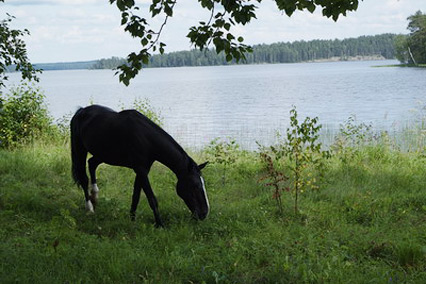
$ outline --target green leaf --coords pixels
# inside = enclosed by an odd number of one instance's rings
[[[124,13],[122,14],[121,25],[125,25],[126,24],[128,20],[128,16],[127,13]]]
[[[172,17],[173,15],[173,11],[172,7],[166,4],[164,6],[164,12],[165,12],[167,16]]]
[[[117,6],[120,11],[124,11],[126,8],[125,2],[122,0],[117,0],[116,3]]]
[[[154,17],[160,13],[162,9],[160,8],[154,8],[156,9],[152,9],[151,12],[152,17]]]
[[[227,36],[226,36],[229,41],[233,40],[234,39],[236,38],[230,33],[228,33]]]
[[[143,64],[148,65],[149,63],[149,55],[146,54],[142,56],[142,60]]]
[[[132,8],[135,4],[134,0],[124,0],[125,3],[123,4],[128,8]]]

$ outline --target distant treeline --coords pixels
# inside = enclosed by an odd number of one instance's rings
[[[253,45],[253,52],[246,55],[247,60],[239,63],[246,64],[287,63],[318,61],[323,61],[352,60],[357,58],[364,59],[391,59],[395,58],[394,42],[396,34],[382,34],[373,36],[365,36],[340,40],[317,40],[305,41],[285,42],[270,44]],[[161,55],[158,54],[151,57],[150,65],[145,67],[169,67],[192,66],[204,66],[236,64],[236,62],[227,62],[223,53],[217,54],[215,50],[210,49],[202,51],[197,50],[173,52]],[[35,68],[46,70],[100,69],[113,69],[122,64],[126,64],[126,59],[117,57],[113,57],[108,59],[103,59],[91,61],[53,63],[42,63],[34,64]],[[15,66],[9,66],[9,71],[13,71]]]
[[[394,42],[395,34],[383,34],[374,36],[365,36],[340,40],[320,40],[304,41],[286,42],[270,44],[254,45],[252,53],[247,54],[247,60],[241,63],[250,64],[279,63],[290,63],[316,61],[337,60],[350,60],[357,57],[366,58],[394,59]],[[203,51],[195,50],[189,51],[182,51],[152,56],[149,67],[169,67],[192,66],[202,66],[236,64],[234,62],[227,62],[223,53],[216,54],[215,50],[207,50]],[[96,62],[91,68],[94,69],[111,69],[127,62],[122,58],[114,57],[109,59],[102,59]]]
[[[89,69],[113,69],[119,66],[127,63],[126,59],[117,57],[113,57],[106,59],[102,59],[98,60],[93,64],[91,65]]]
[[[89,69],[98,62],[97,60],[93,60],[94,61],[69,62],[53,63],[40,63],[34,64],[34,67],[38,69],[47,70],[68,70],[85,69]]]
[[[394,58],[394,48],[393,43],[395,34],[383,34],[374,36],[364,36],[355,38],[340,40],[323,40],[301,41],[283,43],[265,44],[253,46],[253,52],[246,55],[248,60],[242,63],[252,64],[277,63],[290,63],[314,61],[325,60],[346,60],[356,57],[370,57],[375,56],[390,59]],[[198,66],[231,64],[226,61],[224,53],[218,54],[213,50],[201,51],[197,50],[187,51],[175,52],[162,55],[156,55],[151,58],[151,67],[158,67]]]

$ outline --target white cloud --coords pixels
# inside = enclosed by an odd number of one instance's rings
[[[101,0],[23,0],[25,1],[19,0],[6,0],[6,4],[14,6],[24,6],[31,5],[35,6],[46,5],[79,5],[96,4],[104,3],[107,1]]]

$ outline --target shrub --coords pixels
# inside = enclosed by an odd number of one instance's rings
[[[164,122],[164,118],[162,117],[160,112],[152,106],[150,100],[146,98],[135,98],[131,106],[131,108],[132,108],[138,111],[147,117],[155,123],[160,126],[163,126]],[[121,102],[121,106],[120,107],[123,111],[126,107]]]
[[[280,166],[280,157],[277,153],[275,147],[272,146],[269,148],[262,146],[258,142],[259,152],[260,158],[264,168],[265,172],[263,176],[258,180],[265,183],[265,185],[273,189],[273,193],[272,198],[276,200],[278,209],[282,214],[282,201],[281,197],[283,191],[290,191],[290,188],[286,184],[289,178],[285,175]]]
[[[37,137],[44,133],[53,132],[52,119],[49,114],[46,105],[44,101],[45,97],[39,88],[28,84],[24,83],[19,86],[11,89],[9,94],[4,94],[0,93],[0,148],[9,148],[14,147],[22,143],[32,142]]]
[[[69,112],[60,117],[61,118],[56,119],[55,124],[56,125],[59,138],[63,140],[61,141],[66,141],[68,142],[70,138],[70,123],[72,118],[74,114],[73,112]]]
[[[322,177],[322,171],[324,171],[325,159],[330,157],[330,152],[321,150],[322,144],[318,142],[320,129],[322,125],[318,124],[318,117],[312,118],[308,117],[301,123],[299,123],[297,111],[294,106],[290,113],[290,126],[286,132],[286,137],[276,145],[268,147],[263,147],[259,145],[261,159],[265,166],[266,174],[264,178],[270,181],[266,185],[272,187],[274,190],[273,198],[277,200],[278,207],[282,212],[280,196],[282,191],[294,192],[294,208],[296,215],[298,212],[298,205],[299,195],[307,189],[318,189],[317,180],[312,172],[317,171]],[[286,164],[288,174],[284,174],[279,168],[279,164]],[[281,184],[288,181],[290,182],[288,186]],[[287,160],[283,163],[284,158]]]
[[[214,164],[218,164],[223,166],[222,181],[223,186],[226,181],[226,174],[229,167],[236,162],[240,146],[236,143],[235,139],[228,138],[226,140],[218,138],[214,138],[209,144],[206,148],[205,151],[208,156],[209,161]]]

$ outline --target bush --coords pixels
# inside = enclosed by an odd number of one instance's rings
[[[226,174],[230,166],[236,162],[238,155],[239,147],[240,147],[237,143],[235,139],[227,138],[229,139],[214,138],[205,149],[209,161],[214,164],[219,164],[223,166],[222,183],[225,186],[226,178]]]
[[[160,111],[153,107],[149,99],[145,98],[135,98],[130,108],[132,108],[138,111],[144,115],[155,123],[160,126],[163,126],[164,122],[164,118],[161,115]],[[126,107],[122,103],[120,107],[123,111]]]
[[[317,171],[320,177],[322,177],[326,159],[330,157],[330,152],[322,150],[322,144],[318,142],[320,129],[322,125],[318,123],[318,117],[312,118],[306,117],[303,122],[299,123],[296,107],[293,107],[290,111],[290,126],[286,132],[286,137],[279,144],[268,147],[264,147],[259,144],[259,152],[261,160],[264,164],[265,174],[261,179],[267,181],[266,185],[274,189],[273,198],[277,200],[278,209],[282,212],[281,191],[294,192],[294,204],[295,214],[298,214],[298,203],[299,195],[307,189],[318,189],[317,180],[313,172]],[[280,163],[286,164],[287,175],[280,169]],[[283,162],[282,160],[288,160]]]
[[[0,93],[0,148],[9,148],[14,147],[22,143],[32,142],[35,138],[41,136],[41,134],[48,133],[53,131],[52,120],[48,112],[47,107],[44,101],[45,97],[39,88],[28,84],[24,83],[19,86],[11,89],[9,94],[4,94]]]

